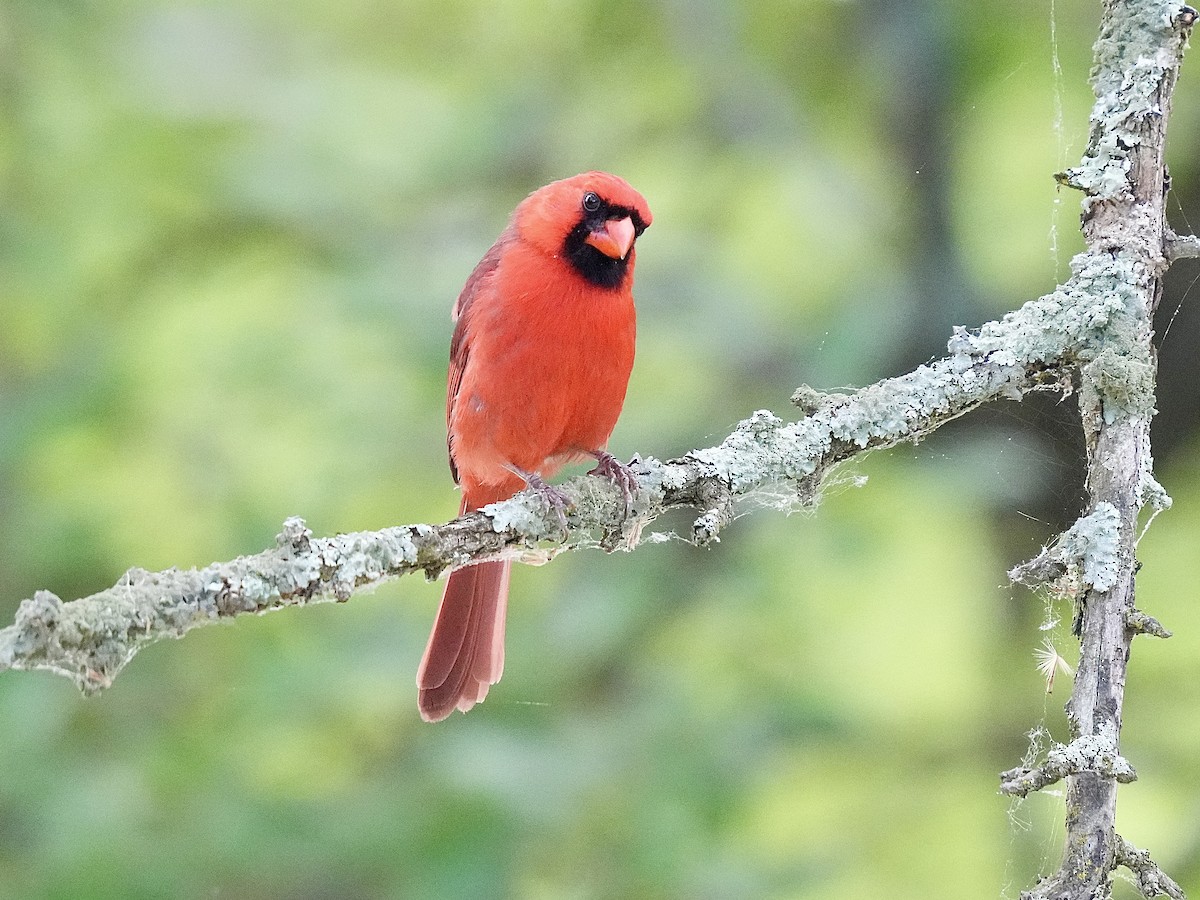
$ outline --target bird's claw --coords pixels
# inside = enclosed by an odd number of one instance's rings
[[[527,480],[528,487],[541,498],[555,515],[561,529],[564,533],[568,531],[567,519],[565,511],[571,504],[570,498],[560,489],[548,483],[536,475],[528,475]]]
[[[587,474],[606,477],[612,481],[621,492],[624,501],[626,516],[630,511],[633,498],[637,492],[638,484],[637,476],[629,465],[624,464],[614,456],[604,451],[596,451],[592,454],[598,461],[598,465]]]

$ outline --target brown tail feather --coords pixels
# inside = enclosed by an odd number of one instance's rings
[[[449,576],[429,641],[417,675],[420,714],[425,721],[434,722],[446,718],[456,708],[465,711],[484,699],[490,686],[499,680],[503,671],[505,618],[511,562],[483,562],[455,571]]]

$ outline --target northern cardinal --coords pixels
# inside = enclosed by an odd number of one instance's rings
[[[541,187],[518,205],[506,229],[475,268],[454,305],[447,397],[448,441],[451,473],[462,490],[461,514],[510,497],[527,486],[537,489],[561,513],[566,498],[545,482],[565,464],[591,456],[599,462],[591,474],[610,476],[628,496],[633,483],[632,473],[605,450],[623,404],[635,351],[634,242],[653,219],[644,198],[621,178],[604,172],[589,172]],[[490,561],[458,569],[450,574],[417,676],[420,716],[430,722],[445,719],[456,707],[464,712],[482,700],[502,675],[510,561]]]

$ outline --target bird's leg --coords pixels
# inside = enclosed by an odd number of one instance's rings
[[[560,489],[548,483],[539,474],[532,472],[528,472],[511,465],[505,467],[525,481],[527,488],[539,495],[555,515],[564,534],[568,529],[565,511],[571,504],[569,497]]]
[[[636,493],[638,485],[637,476],[629,466],[619,461],[616,457],[604,450],[588,450],[588,454],[597,459],[598,465],[587,474],[606,477],[612,481],[621,492],[624,501],[626,516],[630,511],[633,497]]]

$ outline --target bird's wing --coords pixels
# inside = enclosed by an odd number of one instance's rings
[[[446,413],[448,428],[447,438],[450,468],[455,482],[459,481],[449,429],[463,376],[470,354],[470,332],[469,327],[472,305],[480,293],[487,289],[489,283],[500,262],[508,235],[507,231],[487,252],[470,275],[452,310],[452,320],[456,323],[451,341],[447,391],[447,402]]]

